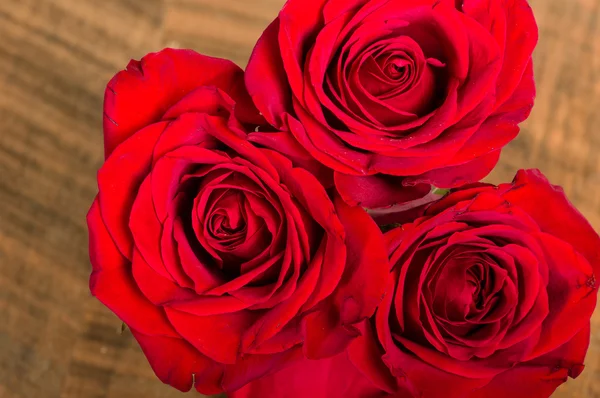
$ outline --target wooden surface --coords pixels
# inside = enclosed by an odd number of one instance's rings
[[[243,66],[256,39],[281,6],[281,0],[0,0],[0,398],[62,397],[83,398],[176,397],[182,395],[157,381],[130,334],[117,334],[121,322],[89,294],[87,284],[90,269],[87,252],[87,233],[83,219],[96,192],[95,174],[102,161],[102,99],[105,83],[129,60],[166,46],[190,48],[213,55],[231,58]],[[519,167],[540,167],[554,183],[563,185],[571,198],[598,230],[600,227],[600,0],[533,0],[532,4],[537,13],[541,39],[536,55],[538,98],[535,109],[519,138],[504,151],[501,164],[489,179],[495,182],[510,180]],[[600,314],[596,314],[586,369],[579,379],[560,388],[556,397],[600,397]]]

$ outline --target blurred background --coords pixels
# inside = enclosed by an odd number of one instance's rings
[[[159,383],[129,332],[119,334],[121,322],[89,294],[87,283],[89,272],[85,215],[96,193],[96,172],[102,162],[102,101],[106,82],[131,59],[168,46],[194,49],[210,55],[229,58],[244,67],[255,41],[283,4],[283,0],[0,0],[0,398],[60,397],[65,398],[179,397],[181,393]],[[534,59],[539,98],[530,119],[524,125],[521,135],[504,150],[501,162],[488,180],[498,183],[511,180],[518,168],[538,167],[556,184],[563,185],[571,200],[600,231],[600,20],[600,0],[531,0],[540,28],[540,40]],[[579,378],[561,387],[554,397],[600,397],[600,311],[596,313],[585,371]]]

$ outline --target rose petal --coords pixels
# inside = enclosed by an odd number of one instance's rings
[[[156,375],[162,382],[170,385],[183,392],[189,391],[195,382],[196,389],[203,394],[217,394],[221,392],[220,381],[223,372],[222,368],[195,350],[190,344],[179,338],[173,338],[158,336],[149,336],[131,328],[132,334],[137,340]]]
[[[144,295],[153,303],[157,306],[172,302],[191,300],[196,297],[196,293],[192,290],[181,287],[171,280],[164,277],[157,273],[147,262],[137,249],[135,248],[132,261],[132,272],[136,283]]]
[[[415,177],[407,177],[404,183],[409,185],[420,184],[429,184],[441,188],[451,188],[482,179],[489,174],[498,162],[500,155],[500,151],[498,150],[485,155],[463,164],[433,170]]]
[[[346,232],[346,244],[348,252],[345,269],[340,283],[332,295],[326,301],[324,305],[330,306],[331,310],[315,312],[306,317],[304,325],[306,335],[305,350],[309,358],[318,358],[335,354],[341,350],[358,332],[354,325],[371,316],[382,298],[388,276],[389,264],[386,254],[386,249],[380,230],[364,210],[356,207],[352,208],[345,204],[341,198],[336,197],[334,201],[335,207]]]
[[[551,185],[540,171],[535,170],[520,170],[517,174],[513,183],[503,195],[506,200],[516,205],[525,211],[535,220],[542,230],[569,243],[579,252],[584,255],[592,267],[596,275],[600,275],[600,238],[586,219],[569,201],[560,187]],[[549,213],[553,217],[548,217]]]
[[[295,167],[300,167],[306,169],[316,176],[324,187],[329,189],[333,184],[331,170],[326,168],[308,153],[296,140],[290,133],[284,132],[275,132],[261,133],[252,133],[248,135],[248,140],[254,143],[274,150],[290,159]]]
[[[226,369],[222,382],[223,389],[228,392],[228,396],[231,397],[234,391],[258,379],[262,380],[269,377],[270,374],[284,366],[297,361],[301,358],[301,351],[298,347],[273,355],[246,355],[238,360],[235,365],[227,365]]]
[[[93,269],[89,283],[91,293],[116,314],[129,326],[150,335],[178,336],[169,323],[163,311],[152,304],[142,293],[137,286],[131,272],[131,263],[120,254],[103,224],[97,201],[95,201],[90,210],[87,217],[88,226],[90,233],[90,257]]]
[[[469,397],[474,398],[502,397],[531,398],[537,397],[542,398],[549,397],[559,385],[567,381],[568,377],[576,378],[581,373],[586,352],[589,344],[590,331],[589,324],[571,340],[563,345],[555,351],[533,361],[519,365],[500,374],[484,387],[473,392]]]
[[[356,368],[376,386],[382,390],[388,392],[393,392],[398,388],[398,384],[384,363],[381,358],[385,353],[379,344],[373,329],[374,324],[370,321],[365,321],[359,328],[361,335],[354,340],[348,347],[348,355],[350,360]]]
[[[285,120],[282,116],[291,109],[291,95],[289,85],[280,53],[278,39],[280,24],[279,19],[275,19],[265,30],[257,42],[250,57],[246,70],[245,83],[249,93],[257,107],[262,112],[269,123],[281,129],[285,127]]]
[[[573,337],[589,320],[596,306],[597,288],[591,266],[581,254],[574,251],[572,246],[551,235],[544,234],[541,239],[543,249],[546,253],[549,271],[549,282],[547,287],[549,304],[549,313],[542,326],[542,333],[535,349],[530,359],[553,350]]]
[[[266,396],[277,398],[291,398],[298,397],[326,398],[339,396],[358,397],[382,397],[387,395],[377,388],[356,369],[348,359],[346,353],[342,353],[332,358],[315,361],[316,360],[301,359],[280,371],[262,378],[230,394],[230,398],[250,398]]]
[[[215,361],[225,364],[235,364],[240,352],[240,343],[242,334],[253,324],[259,315],[250,311],[242,311],[230,313],[223,313],[214,315],[198,316],[185,312],[166,307],[165,312],[171,323],[180,335],[202,353]],[[227,344],[223,344],[226,340]]]
[[[156,142],[167,126],[168,122],[161,122],[146,127],[121,144],[106,161],[98,173],[98,182],[99,192],[98,199],[101,213],[109,232],[114,239],[117,246],[123,255],[130,258],[132,254],[132,246],[133,242],[129,228],[129,216],[140,185],[149,173],[152,159],[152,150]]]
[[[346,203],[353,206],[359,206],[371,209],[396,205],[420,199],[430,193],[431,189],[431,185],[427,184],[417,184],[413,186],[404,186],[402,177],[394,177],[382,175],[368,176],[352,176],[335,172],[334,176],[336,188]]]
[[[239,91],[243,77],[243,71],[230,61],[206,56],[190,50],[166,49],[160,52],[148,54],[139,61],[131,61],[127,68],[119,73],[108,83],[104,101],[104,124],[105,152],[107,158],[117,146],[140,129],[158,121],[168,108],[194,89],[204,85],[211,85],[227,90],[232,86],[232,82],[241,82],[233,87]]]

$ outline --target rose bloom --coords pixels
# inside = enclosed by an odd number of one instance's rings
[[[205,395],[233,390],[298,358],[321,358],[339,354],[359,332],[355,326],[372,315],[383,294],[389,266],[382,233],[363,209],[350,207],[338,197],[329,194],[311,173],[294,165],[287,157],[251,143],[246,132],[262,121],[245,90],[243,71],[229,61],[207,57],[187,50],[165,50],[130,63],[125,71],[118,73],[108,85],[105,100],[105,136],[106,160],[98,175],[99,193],[89,212],[90,254],[93,270],[90,280],[90,291],[128,325],[160,380],[186,392],[193,386]],[[292,159],[304,159],[302,152]]]
[[[386,295],[375,316],[360,328],[361,336],[350,345],[347,354],[323,361],[304,361],[252,383],[236,393],[235,398],[268,397],[320,397],[475,398],[528,398],[547,397],[570,377],[574,378],[581,374],[590,336],[590,318],[596,304],[597,290],[596,274],[600,271],[600,238],[584,218],[569,202],[560,188],[551,185],[538,170],[519,171],[513,183],[497,186],[478,184],[454,191],[427,209],[423,217],[386,233],[392,267]],[[302,380],[314,380],[319,384],[314,388],[304,387],[311,395],[301,395]],[[339,377],[335,368],[347,374],[349,378]]]
[[[385,297],[372,323],[377,338],[362,340],[360,344],[370,344],[373,350],[379,349],[390,376],[401,386],[422,397],[547,397],[569,377],[575,378],[581,373],[590,335],[590,318],[596,305],[597,287],[596,275],[600,270],[600,238],[583,216],[571,205],[560,187],[552,186],[538,170],[519,171],[512,183],[496,186],[479,184],[454,191],[427,208],[423,217],[386,233],[393,273]],[[381,367],[360,366],[362,371],[382,378]]]
[[[501,148],[518,134],[518,124],[529,115],[535,94],[531,55],[537,41],[537,28],[531,9],[525,0],[289,0],[273,23],[268,27],[256,45],[246,72],[246,85],[258,108],[272,125],[291,134],[313,156],[335,172],[335,184],[342,197],[349,203],[371,208],[381,208],[417,199],[428,194],[432,186],[447,188],[481,180],[498,162]]]

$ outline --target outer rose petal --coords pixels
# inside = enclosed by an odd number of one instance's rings
[[[479,193],[487,191],[491,191],[495,189],[494,185],[483,183],[476,183],[467,185],[452,191],[440,199],[440,200],[433,203],[427,208],[425,214],[428,216],[433,216],[440,213],[462,201],[470,201]]]
[[[279,13],[280,26],[278,34],[279,48],[284,67],[292,90],[296,97],[302,98],[303,65],[306,48],[306,42],[313,40],[315,36],[321,28],[322,20],[321,15],[327,0],[311,0],[310,7],[306,7],[306,2],[302,0],[293,0],[287,2]]]
[[[535,220],[542,230],[569,243],[578,251],[583,254],[591,265],[597,277],[600,276],[600,238],[593,228],[581,213],[570,203],[561,187],[551,185],[539,170],[535,169],[519,170],[513,182],[512,187],[507,185],[508,191],[503,195],[505,199],[523,209]]]
[[[165,310],[170,321],[180,334],[198,350],[207,356],[221,363],[228,364],[234,364],[239,353],[241,334],[251,326],[256,317],[255,315],[248,311],[242,311],[238,312],[204,316],[197,316],[184,312],[172,309],[167,307]]]
[[[352,208],[345,204],[341,198],[336,197],[334,202],[337,213],[346,231],[347,258],[345,270],[340,283],[332,295],[322,304],[329,307],[309,314],[304,321],[304,329],[306,334],[305,349],[308,358],[321,358],[336,354],[345,348],[349,342],[359,334],[356,328],[357,324],[372,315],[383,297],[389,270],[389,263],[386,253],[387,252],[383,237],[378,227],[363,209],[356,207]]]
[[[130,266],[130,261],[123,256],[116,246],[113,239],[108,232],[101,215],[99,205],[98,198],[96,197],[87,215],[87,224],[89,228],[89,251],[93,272],[98,272],[113,269],[125,268]]]
[[[549,269],[548,298],[550,313],[545,319],[542,328],[542,333],[532,356],[538,356],[552,350],[574,336],[584,325],[588,323],[596,305],[597,288],[593,271],[583,256],[575,251],[572,246],[550,235],[542,234],[542,246],[548,258]]]
[[[350,345],[347,351],[350,360],[354,365],[358,369],[375,385],[382,390],[392,393],[399,387],[397,382],[390,371],[381,359],[385,352],[377,340],[373,326],[370,320],[363,323],[360,327],[361,336],[355,339]]]
[[[526,364],[533,366],[545,366],[550,369],[563,368],[567,370],[569,377],[576,378],[580,375],[584,368],[584,361],[590,341],[590,335],[591,331],[589,321],[571,340],[551,352],[533,360]]]
[[[427,195],[431,191],[431,187],[428,183],[411,186],[403,185],[403,178],[383,175],[363,176],[346,175],[341,173],[335,172],[334,177],[336,188],[345,202],[353,206],[361,206],[371,209],[400,204],[420,199]]]
[[[133,335],[139,343],[156,375],[163,383],[168,384],[184,392],[190,391],[194,381],[196,389],[204,394],[216,394],[221,392],[220,381],[222,374],[222,367],[218,366],[198,352],[188,343],[179,338],[172,338],[157,336],[149,336],[131,329]]]
[[[270,375],[276,371],[303,358],[301,348],[297,347],[281,352],[268,355],[246,355],[238,360],[235,365],[227,365],[221,384],[224,390],[228,392],[236,390],[261,377]]]
[[[167,126],[167,122],[161,122],[146,127],[120,145],[114,153],[106,161],[98,173],[98,186],[99,190],[98,199],[102,216],[109,232],[114,239],[117,246],[122,253],[130,259],[132,254],[133,239],[129,230],[129,214],[140,186],[150,170],[152,159],[152,151],[157,141]]]
[[[521,75],[529,60],[538,38],[538,31],[532,9],[525,0],[513,0],[509,1],[493,0],[476,1],[472,0],[464,0],[462,8],[464,13],[475,19],[487,29],[488,29],[503,49],[504,53],[503,65],[499,76],[496,95],[498,106],[504,103],[520,81]]]
[[[172,301],[183,301],[192,300],[197,297],[191,289],[184,289],[171,280],[164,277],[157,273],[148,263],[136,248],[133,255],[132,264],[132,273],[137,285],[145,296],[155,305],[159,307]]]
[[[351,398],[372,398],[386,396],[386,393],[378,389],[353,366],[345,352],[334,357],[317,361],[304,359],[278,372],[262,378],[247,385],[239,390],[229,394],[229,398],[255,398],[259,397],[280,398],[303,398],[307,397],[318,398],[346,397]]]
[[[137,286],[132,275],[131,263],[121,255],[107,231],[101,217],[97,200],[95,200],[88,214],[87,220],[90,233],[89,237],[90,257],[93,269],[89,282],[91,293],[123,320],[130,327],[152,335],[178,336],[169,323],[163,311],[148,301]]]
[[[517,398],[545,398],[550,396],[558,386],[566,381],[567,373],[565,369],[558,369],[554,371],[544,367],[517,366],[513,369],[503,373],[492,380],[492,382],[467,397],[472,398],[502,398],[506,397]]]
[[[531,362],[517,366],[495,377],[489,384],[469,395],[469,398],[502,398],[506,397],[523,398],[542,398],[549,397],[556,388],[570,377],[575,378],[583,371],[583,363],[589,343],[590,329],[588,325],[571,340],[556,350]]]
[[[436,169],[415,177],[407,177],[405,183],[410,185],[419,184],[430,184],[439,188],[452,188],[460,186],[470,182],[480,180],[487,176],[498,162],[500,155],[500,149],[462,164],[450,166],[444,168]]]
[[[533,65],[533,60],[530,58],[520,82],[516,89],[512,94],[495,112],[491,117],[487,119],[484,125],[488,124],[492,125],[487,128],[488,134],[494,133],[494,123],[500,127],[504,123],[509,126],[516,128],[518,133],[519,128],[515,125],[528,118],[532,110],[536,94]],[[496,140],[491,140],[490,145],[503,145],[509,141],[499,142]]]
[[[477,131],[464,145],[455,156],[453,160],[456,163],[461,163],[466,160],[472,159],[474,153],[479,153],[483,150],[488,150],[493,151],[502,148],[516,137],[520,130],[518,124],[526,119],[531,112],[535,95],[535,85],[533,77],[533,65],[531,59],[526,68],[520,83],[518,87],[506,101],[497,109],[493,115],[487,118]]]
[[[281,115],[291,110],[291,94],[278,46],[278,38],[280,22],[277,18],[265,30],[255,46],[246,69],[245,82],[250,95],[269,123],[278,128],[283,128],[285,123]]]
[[[107,158],[118,145],[141,128],[159,120],[170,107],[194,89],[204,85],[215,86],[230,94],[236,102],[243,103],[242,110],[247,108],[250,102],[243,85],[244,72],[231,61],[205,56],[190,50],[166,49],[160,52],[148,54],[139,61],[132,60],[124,71],[119,72],[109,83],[105,92],[104,107],[104,122],[105,154]]]

